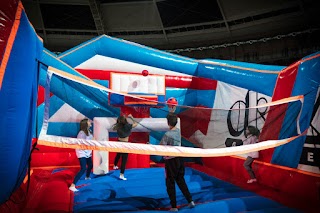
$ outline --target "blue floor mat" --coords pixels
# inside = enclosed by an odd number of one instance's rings
[[[119,179],[119,170],[110,172],[103,176],[92,176],[92,180],[80,180],[77,185],[80,186],[79,191],[75,193],[73,210],[77,213],[84,212],[134,212],[138,211],[149,212],[163,212],[170,207],[170,202],[166,190],[164,168],[149,168],[145,169],[132,169],[126,170],[125,175],[129,180],[124,181]],[[188,209],[186,200],[178,187],[176,187],[177,197],[177,203],[179,206],[179,212],[208,212],[213,210],[220,213],[245,212],[255,213],[266,212],[282,212],[295,213],[300,211],[294,209],[288,208],[276,202],[258,195],[252,192],[244,190],[236,186],[205,174],[196,170],[190,168],[186,168],[185,177],[186,182],[196,204],[195,209]]]

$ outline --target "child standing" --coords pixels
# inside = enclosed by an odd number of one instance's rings
[[[90,174],[93,167],[92,158],[92,150],[86,150],[76,149],[76,154],[79,160],[81,169],[80,170],[75,177],[73,182],[69,188],[70,190],[74,192],[78,191],[78,189],[76,189],[75,185],[84,173],[86,172],[86,176],[85,178],[86,180],[90,179]],[[77,136],[77,138],[82,139],[91,140],[94,138],[93,137],[90,130],[91,124],[90,120],[86,119],[82,119],[80,123],[80,130]]]
[[[257,181],[255,174],[252,168],[252,164],[255,159],[259,157],[259,153],[258,151],[254,151],[254,152],[247,153],[247,157],[244,163],[244,166],[248,173],[250,177],[250,178],[247,182],[247,183],[251,183],[250,184]],[[258,129],[252,126],[248,126],[246,130],[245,131],[245,137],[246,137],[243,141],[243,145],[254,144],[258,142],[258,139],[260,132]]]
[[[192,199],[192,197],[186,184],[184,177],[185,170],[183,160],[179,157],[170,157],[166,156],[168,157],[164,157],[165,161],[166,183],[167,192],[169,196],[171,207],[170,211],[178,211],[177,207],[176,196],[175,183],[176,183],[185,197],[189,203],[189,207],[194,208],[195,204]],[[181,146],[181,136],[180,129],[176,128],[177,120],[177,116],[171,112],[167,117],[167,122],[170,130],[166,132],[161,141],[159,145]]]

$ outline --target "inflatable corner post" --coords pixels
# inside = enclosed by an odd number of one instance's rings
[[[14,191],[19,187],[25,177],[31,148],[31,143],[34,132],[36,113],[36,105],[38,85],[38,63],[41,59],[41,54],[43,46],[41,38],[38,37],[28,19],[20,1],[12,0],[5,0],[0,2],[0,60],[1,64],[0,73],[0,137],[1,144],[0,149],[1,154],[0,161],[1,161],[0,176],[1,187],[0,194],[0,203],[6,202]]]

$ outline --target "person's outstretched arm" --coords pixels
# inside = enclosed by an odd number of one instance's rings
[[[130,114],[129,113],[128,118],[129,118],[133,121],[132,128],[136,127],[138,124],[134,119],[132,115]]]

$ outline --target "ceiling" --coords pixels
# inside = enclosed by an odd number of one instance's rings
[[[266,1],[260,0],[135,0],[22,0],[28,17],[38,34],[43,38],[45,47],[52,51],[59,52],[64,51],[101,34],[105,34],[161,49],[171,49],[211,44],[219,44],[223,42],[232,42],[282,34],[318,27],[319,11],[315,0],[270,0]]]

